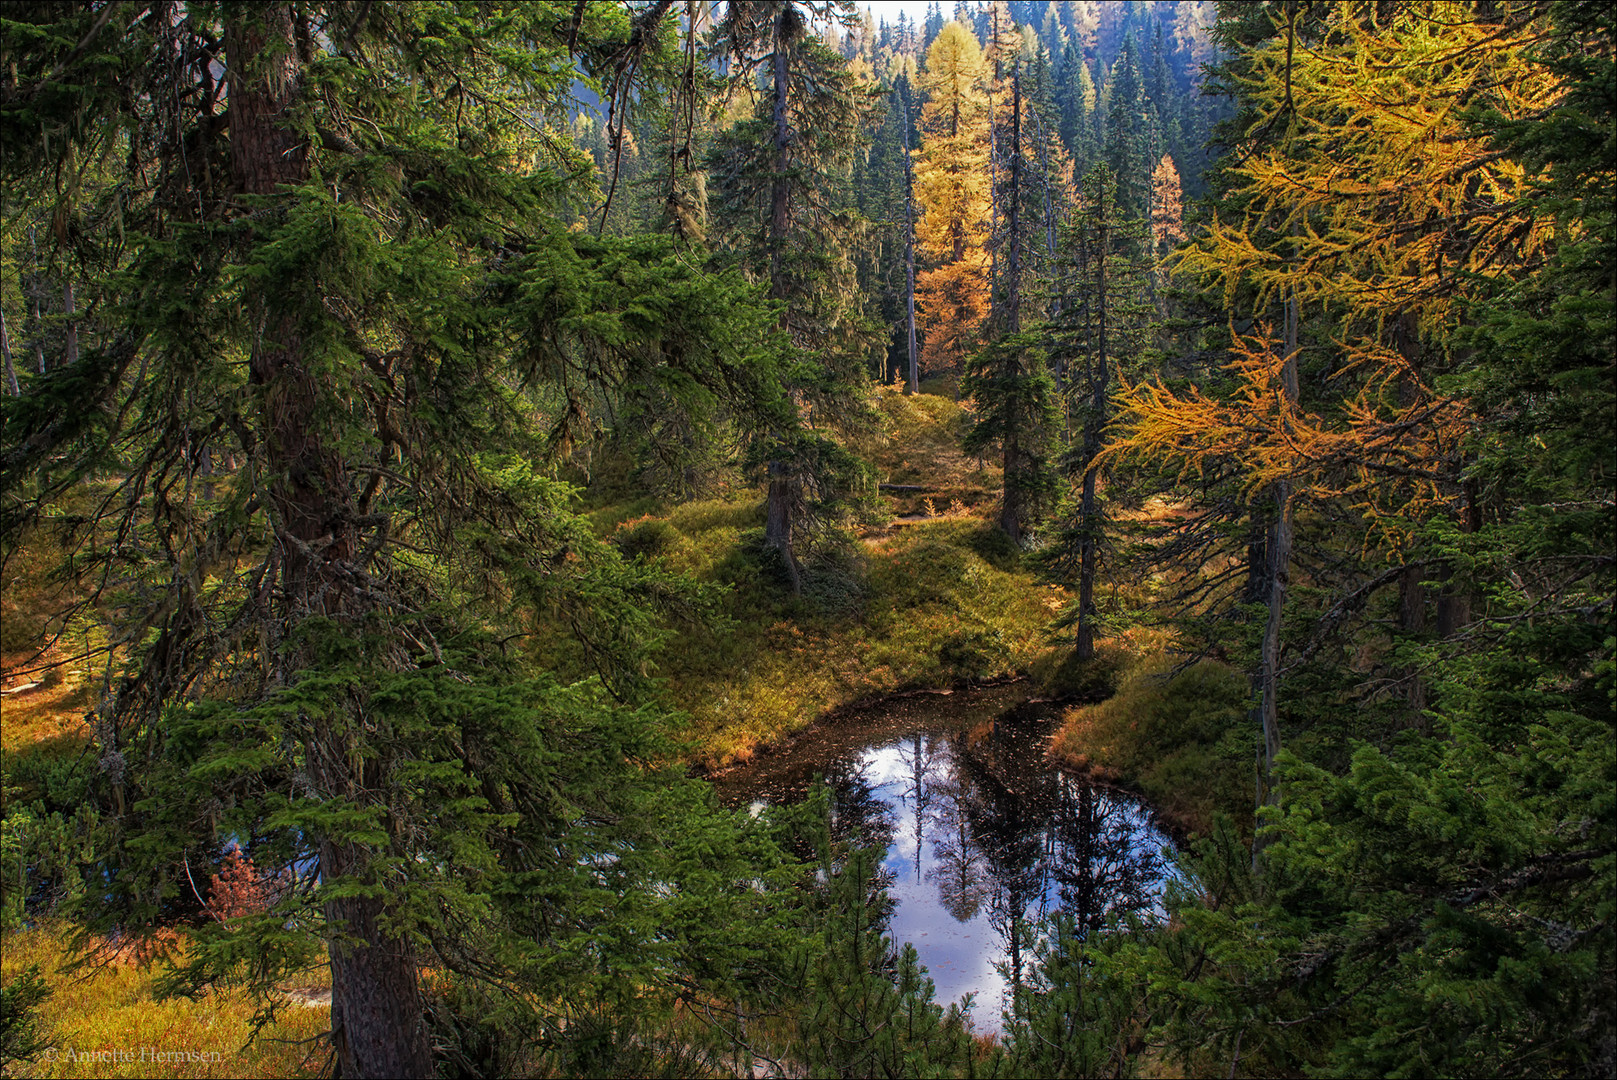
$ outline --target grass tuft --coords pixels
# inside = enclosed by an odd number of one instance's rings
[[[1250,690],[1245,676],[1215,661],[1203,661],[1175,674],[1173,660],[1162,650],[1134,654],[1131,660],[1122,642],[1108,642],[1094,666],[1119,672],[1116,693],[1102,701],[1070,707],[1052,743],[1052,753],[1070,765],[1137,788],[1168,822],[1184,832],[1206,833],[1218,811],[1230,813],[1243,827],[1250,827],[1254,733],[1249,722]]]
[[[67,975],[61,971],[71,960],[67,929],[44,925],[6,934],[0,953],[0,978],[8,982],[37,963],[51,994],[37,1009],[50,1048],[30,1063],[13,1063],[8,1074],[23,1077],[285,1077],[317,1076],[326,1059],[319,1043],[311,1042],[329,1026],[329,1006],[292,1005],[251,1046],[247,1045],[255,1008],[245,991],[217,990],[199,999],[155,1000],[156,970],[116,958]]]

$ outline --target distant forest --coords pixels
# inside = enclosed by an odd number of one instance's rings
[[[0,5],[0,636],[4,825],[0,840],[0,1063],[9,1075],[102,1075],[109,1047],[232,1043],[205,1075],[468,1076],[1609,1076],[1617,1074],[1617,222],[1615,6],[1540,0],[962,3],[880,23],[845,0],[48,1]],[[1073,789],[1128,787],[1182,840],[1158,900],[1008,920],[1007,1002],[998,1035],[937,995],[912,947],[892,939],[881,857],[823,786],[799,806],[726,806],[707,779],[871,699],[1012,683],[1061,714],[1047,751]],[[1110,850],[1074,829],[1060,840],[1095,886]],[[983,807],[954,814],[958,854],[990,842]],[[1006,875],[1055,833],[1007,826]]]

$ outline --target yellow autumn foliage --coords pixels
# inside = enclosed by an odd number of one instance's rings
[[[1561,92],[1554,76],[1531,59],[1542,29],[1536,9],[1517,5],[1491,15],[1475,3],[1402,3],[1385,19],[1363,5],[1337,4],[1306,34],[1277,14],[1276,33],[1254,51],[1244,82],[1255,108],[1247,155],[1231,171],[1238,181],[1229,201],[1241,211],[1215,215],[1207,235],[1169,260],[1175,272],[1224,289],[1226,306],[1249,303],[1260,313],[1279,301],[1294,301],[1313,313],[1316,340],[1322,316],[1339,357],[1332,378],[1336,393],[1326,412],[1315,413],[1288,400],[1279,383],[1286,350],[1265,330],[1235,338],[1234,359],[1227,369],[1238,389],[1214,397],[1197,388],[1177,392],[1157,384],[1125,385],[1122,394],[1123,437],[1109,451],[1176,462],[1192,473],[1234,455],[1244,464],[1252,489],[1290,479],[1312,497],[1354,496],[1370,518],[1414,516],[1454,501],[1462,436],[1475,419],[1470,403],[1439,391],[1429,371],[1481,280],[1512,272],[1542,254],[1553,227],[1528,207],[1532,176],[1490,146],[1488,134],[1467,121],[1467,110],[1489,108],[1508,118],[1526,118],[1556,102]]]

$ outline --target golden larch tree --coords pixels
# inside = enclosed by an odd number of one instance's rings
[[[1254,500],[1274,499],[1268,543],[1269,611],[1260,672],[1266,765],[1280,748],[1276,707],[1281,607],[1288,583],[1292,505],[1333,499],[1356,510],[1365,524],[1364,548],[1411,567],[1412,523],[1442,515],[1466,517],[1463,441],[1479,420],[1470,402],[1439,388],[1446,349],[1481,281],[1516,270],[1542,250],[1550,225],[1529,210],[1532,178],[1465,118],[1466,110],[1487,108],[1510,120],[1526,118],[1557,100],[1555,79],[1532,60],[1542,14],[1537,8],[1499,10],[1469,3],[1407,3],[1386,10],[1339,4],[1306,36],[1289,8],[1276,14],[1276,32],[1252,52],[1241,82],[1254,111],[1227,201],[1239,214],[1215,215],[1208,236],[1174,256],[1178,271],[1224,289],[1233,324],[1239,305],[1261,320],[1283,309],[1284,333],[1232,334],[1234,391],[1215,395],[1148,382],[1124,388],[1120,400],[1123,436],[1110,450],[1196,470],[1237,462]],[[1310,348],[1329,359],[1330,382],[1301,399],[1298,356]],[[1306,348],[1298,328],[1304,319],[1314,320]]]
[[[972,32],[958,21],[945,25],[927,52],[926,69],[917,79],[927,98],[921,113],[922,152],[915,166],[915,191],[921,214],[916,227],[919,252],[929,267],[918,276],[917,297],[925,340],[922,359],[929,371],[956,369],[972,346],[986,310],[987,288],[986,223],[989,216],[988,146],[988,107],[982,84],[984,68],[981,48]]]
[[[1154,247],[1159,252],[1186,239],[1183,222],[1182,189],[1180,175],[1171,156],[1165,153],[1159,161],[1152,175],[1151,226]]]

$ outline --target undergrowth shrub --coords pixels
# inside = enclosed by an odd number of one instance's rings
[[[0,985],[0,1075],[13,1075],[12,1068],[14,1064],[30,1062],[49,1047],[50,1041],[40,1030],[39,1007],[49,998],[51,991],[41,975],[38,964],[34,964]]]
[[[666,519],[648,516],[622,523],[613,535],[613,539],[626,561],[641,557],[652,559],[667,555],[684,542],[681,532]]]

